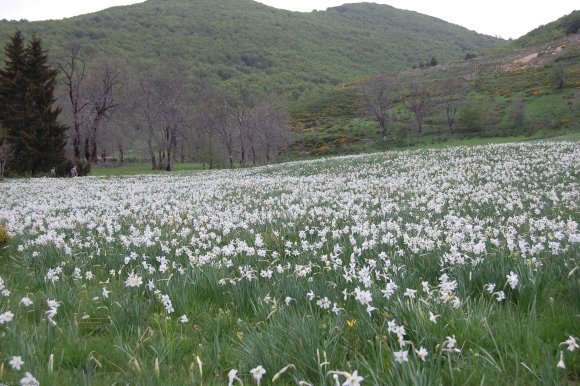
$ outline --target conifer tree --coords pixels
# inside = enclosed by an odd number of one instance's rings
[[[14,156],[15,164],[19,164],[24,157],[23,145],[20,140],[20,134],[25,124],[24,113],[26,104],[25,93],[27,87],[27,83],[25,75],[25,67],[26,63],[24,43],[21,31],[17,30],[11,37],[5,48],[5,63],[4,70],[0,69],[0,124],[4,125],[7,129],[7,133],[6,140],[14,147]]]
[[[27,168],[34,174],[39,171],[47,171],[64,160],[64,147],[66,143],[66,128],[57,121],[61,110],[57,107],[52,107],[55,102],[54,92],[58,71],[49,66],[47,53],[42,50],[40,39],[34,35],[26,50],[26,76],[28,83],[26,98],[28,123],[21,136],[23,141],[28,159]]]
[[[57,71],[51,68],[48,63],[48,56],[42,49],[40,38],[34,36],[25,49],[21,32],[17,31],[11,38],[5,49],[6,54],[5,69],[0,72],[0,121],[8,130],[8,140],[14,148],[14,156],[9,168],[15,172],[35,174],[42,171],[47,171],[63,161],[66,127],[60,125],[57,120],[61,109],[52,107],[55,101],[54,93]]]

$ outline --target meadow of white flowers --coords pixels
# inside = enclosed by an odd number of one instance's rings
[[[40,179],[10,180],[0,184],[0,221],[15,238],[0,259],[0,380],[32,385],[59,378],[71,384],[118,381],[127,382],[145,377],[172,382],[182,378],[210,384],[271,383],[270,375],[289,384],[315,384],[480,383],[467,375],[472,367],[501,378],[520,365],[517,379],[538,382],[578,377],[577,338],[580,332],[579,273],[580,144],[576,142],[541,142],[390,153],[316,160],[251,169],[108,178]],[[511,342],[510,334],[520,321],[546,333]],[[517,359],[509,358],[509,347],[525,346]],[[541,358],[530,352],[546,345]]]

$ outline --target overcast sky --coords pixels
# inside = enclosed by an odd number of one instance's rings
[[[378,0],[374,2],[392,5],[397,8],[412,10],[437,17],[481,33],[506,38],[516,38],[543,24],[549,23],[580,7],[577,0],[485,0],[481,1],[469,0]],[[133,4],[143,1],[127,0],[0,0],[0,19],[8,19],[13,20],[26,19],[32,21],[50,19],[58,19],[98,11],[112,6]],[[340,5],[346,2],[359,2],[356,0],[260,0],[261,3],[288,10],[309,12],[314,9],[323,10],[328,7]]]

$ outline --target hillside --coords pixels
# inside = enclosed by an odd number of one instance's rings
[[[4,45],[9,35],[19,28],[28,36],[34,33],[40,35],[53,60],[61,58],[70,44],[80,44],[87,53],[103,53],[133,67],[170,63],[183,67],[190,78],[201,77],[217,81],[250,83],[258,89],[279,91],[292,99],[360,77],[405,69],[435,57],[441,62],[461,59],[466,54],[504,45],[505,41],[482,35],[432,17],[371,3],[350,4],[310,13],[291,12],[277,9],[249,0],[150,0],[140,4],[112,8],[96,13],[55,21],[30,22],[0,21],[0,44]]]
[[[576,10],[570,14],[544,26],[541,26],[533,30],[516,40],[512,45],[516,47],[526,47],[538,44],[548,43],[555,40],[560,39],[568,35],[578,33],[580,30],[580,10]]]
[[[361,88],[381,78],[362,78],[305,99],[293,107],[292,120],[297,135],[293,150],[294,156],[355,153],[435,143],[447,143],[467,139],[481,141],[494,137],[541,138],[580,132],[580,33],[568,33],[580,14],[576,12],[542,27],[498,50],[491,50],[470,60],[454,61],[422,69],[407,70],[389,74],[394,84],[391,92],[396,103],[389,111],[388,143],[383,143],[378,123],[367,111]],[[422,85],[428,95],[423,120],[423,131],[420,137],[417,132],[416,118],[409,108],[414,83]],[[457,109],[454,130],[449,130],[446,112],[448,101]],[[454,82],[455,89],[451,98],[445,85]],[[550,35],[560,37],[550,40]]]

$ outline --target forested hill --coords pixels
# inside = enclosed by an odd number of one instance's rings
[[[280,91],[291,98],[359,77],[401,70],[428,61],[433,57],[442,62],[463,58],[468,53],[504,45],[505,41],[477,33],[432,17],[383,5],[368,3],[351,4],[308,13],[293,12],[276,9],[250,0],[149,0],[143,3],[107,9],[96,13],[60,20],[36,22],[0,20],[0,44],[4,47],[9,35],[19,28],[29,37],[33,32],[41,37],[53,60],[58,60],[72,44],[80,44],[86,53],[103,53],[134,66],[143,65],[147,66],[170,63],[183,68],[189,77],[202,77],[229,82],[244,81],[259,89]]]

